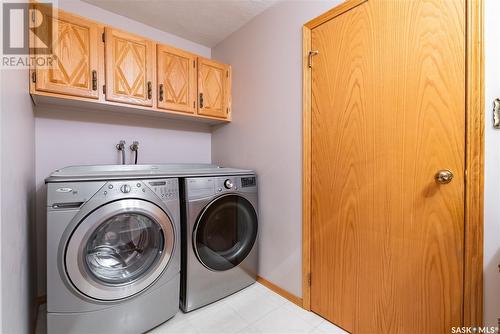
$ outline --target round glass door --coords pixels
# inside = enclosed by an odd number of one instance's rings
[[[154,263],[158,260],[162,253],[164,240],[161,226],[149,217],[138,213],[120,213],[103,222],[91,235],[85,249],[85,263],[89,271],[96,279],[109,284],[125,284],[133,281],[148,271]]]
[[[248,255],[252,249],[257,237],[258,224],[257,215],[251,203],[243,197],[235,195],[227,195],[218,198],[212,202],[203,210],[198,219],[193,236],[195,253],[202,264],[208,268],[215,271],[223,271],[231,269],[241,263]]]
[[[166,267],[174,249],[174,231],[172,223],[167,214],[159,207],[147,201],[131,199],[126,199],[107,204],[90,213],[75,229],[67,244],[65,256],[65,265],[68,276],[72,284],[82,293],[92,298],[102,300],[113,300],[127,298],[145,289],[157,279]]]

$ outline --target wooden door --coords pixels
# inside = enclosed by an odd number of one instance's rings
[[[436,0],[394,1],[368,0],[311,30],[311,48],[319,53],[312,57],[311,108],[311,192],[311,310],[352,333],[450,333],[451,327],[462,325],[464,252],[465,60],[465,4],[463,0],[446,1]],[[451,183],[441,184],[434,179],[438,170],[450,170],[455,175]]]
[[[224,118],[230,118],[230,103],[231,71],[230,66],[215,61],[202,58],[198,58],[198,101],[199,105],[198,110],[198,114],[208,116]]]
[[[107,27],[105,31],[106,100],[145,106],[152,106],[156,94],[154,78],[155,55],[153,42],[147,39],[131,34]]]
[[[44,19],[52,19],[52,67],[36,67],[35,90],[96,99],[100,96],[98,92],[99,50],[99,44],[102,27],[95,23],[70,14],[54,11],[56,15],[52,16],[52,12],[43,10]],[[40,25],[37,29],[37,35],[40,36],[46,32],[40,31],[49,25]]]
[[[196,109],[197,79],[196,81],[196,56],[190,53],[164,45],[157,45],[157,67],[158,89],[158,108],[178,111],[190,113],[194,113]]]

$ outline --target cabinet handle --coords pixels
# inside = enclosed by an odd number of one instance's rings
[[[147,84],[147,95],[148,99],[152,99],[152,85],[151,81],[148,81]]]
[[[92,90],[96,91],[97,89],[97,72],[98,71],[94,70],[92,72]]]
[[[163,84],[160,84],[159,87],[159,100],[162,101],[163,101],[163,97],[164,93]]]
[[[200,93],[199,96],[199,107],[202,108],[204,107],[203,93]]]

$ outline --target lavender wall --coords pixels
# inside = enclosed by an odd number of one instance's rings
[[[217,164],[254,168],[259,175],[260,241],[260,275],[297,296],[301,296],[301,234],[302,224],[301,195],[301,164],[302,52],[302,24],[338,4],[341,0],[319,1],[284,1],[262,13],[213,49],[212,53],[214,57],[231,64],[233,69],[233,123],[217,128],[212,135],[212,161]]]
[[[28,85],[28,70],[0,70],[0,92],[1,96],[0,121],[1,146],[0,157],[0,175],[1,185],[0,192],[1,230],[0,251],[2,255],[0,271],[1,293],[1,313],[0,333],[30,333],[33,325],[36,269],[34,261],[34,253],[33,230],[34,226],[33,209],[35,186],[35,161],[34,140],[35,124],[31,101],[26,89]]]
[[[211,135],[209,126],[158,118],[101,112],[55,107],[52,108],[35,108],[36,154],[36,225],[38,276],[38,295],[44,295],[46,290],[46,221],[45,217],[46,187],[43,181],[53,170],[70,165],[89,164],[112,164],[119,163],[120,159],[114,146],[121,138],[127,141],[127,153],[131,152],[128,147],[135,139],[140,142],[139,163],[196,162],[211,163]],[[211,52],[209,48],[161,31],[104,10],[78,0],[59,0],[58,5],[61,9],[119,28],[205,56],[210,58]],[[24,94],[28,94],[26,85]]]

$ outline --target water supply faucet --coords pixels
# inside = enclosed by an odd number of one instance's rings
[[[116,145],[116,149],[119,151],[121,151],[122,163],[122,165],[124,165],[126,164],[125,160],[125,146],[126,142],[123,140],[122,140],[117,144]]]
[[[130,150],[134,152],[135,152],[135,163],[137,166],[138,161],[138,157],[139,143],[138,141],[134,141],[132,145],[130,145]]]

